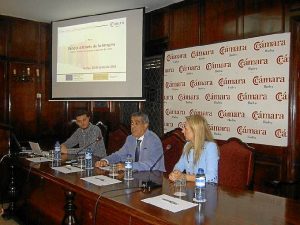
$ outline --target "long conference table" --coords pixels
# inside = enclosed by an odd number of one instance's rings
[[[196,206],[176,213],[146,203],[140,200],[165,194],[171,196],[173,192],[173,184],[168,180],[167,175],[157,171],[147,172],[135,172],[133,181],[124,181],[122,171],[116,178],[123,182],[105,186],[98,186],[82,179],[82,178],[100,175],[108,176],[108,171],[97,168],[67,174],[53,169],[53,162],[32,163],[24,158],[19,158],[16,170],[16,182],[20,184],[18,188],[17,215],[27,224],[64,224],[67,218],[70,224],[90,225],[97,224],[109,225],[128,224],[142,225],[147,224],[220,224],[260,225],[277,224],[300,224],[300,202],[298,201],[253,191],[246,191],[223,187],[213,184],[207,184],[206,191],[207,201]],[[194,182],[187,182],[187,195],[181,199],[192,202],[194,193]],[[143,181],[150,180],[160,183],[163,186],[150,189],[140,188]],[[62,167],[69,156],[64,155],[61,163]]]

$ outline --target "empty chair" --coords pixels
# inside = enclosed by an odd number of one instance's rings
[[[162,141],[164,152],[164,156],[166,172],[169,174],[173,169],[175,165],[178,161],[182,153],[183,148],[185,143],[185,139],[182,133],[180,127],[176,129],[171,131],[167,133],[162,137]]]
[[[249,189],[252,184],[253,173],[254,161],[254,157],[253,148],[244,143],[240,140],[236,138],[231,138],[224,144],[219,147],[220,153],[219,165],[218,169],[219,183],[220,185],[242,189]]]

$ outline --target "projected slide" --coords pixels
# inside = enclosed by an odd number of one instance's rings
[[[98,22],[93,22],[84,24],[61,27],[58,28],[57,66],[57,82],[89,82],[126,81],[126,18],[119,18],[117,19],[109,20]]]

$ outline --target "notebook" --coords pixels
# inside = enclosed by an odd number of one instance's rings
[[[48,155],[48,151],[42,151],[38,143],[32,142],[29,141],[29,144],[32,150],[32,153],[36,154],[34,155],[42,156],[46,156]]]

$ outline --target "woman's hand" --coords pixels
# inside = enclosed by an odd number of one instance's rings
[[[182,172],[178,171],[179,170],[175,170],[173,171],[169,174],[169,178],[171,181],[175,181],[176,180],[182,176]]]
[[[108,162],[105,160],[99,160],[101,161],[97,161],[95,164],[95,167],[103,167],[108,166]]]

